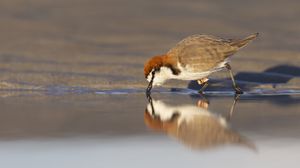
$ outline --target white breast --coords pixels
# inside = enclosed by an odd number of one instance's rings
[[[221,63],[214,68],[208,71],[200,72],[196,72],[188,66],[187,65],[184,69],[178,62],[178,66],[181,72],[179,75],[173,75],[172,77],[173,79],[188,80],[196,80],[201,79],[207,77],[212,73],[223,70],[225,66],[226,63],[228,63],[228,60],[225,60],[225,61]]]
[[[209,72],[211,71],[197,73],[188,71],[181,71],[181,73],[179,75],[175,76],[175,75],[171,78],[175,79],[184,80],[196,80],[204,78],[210,75],[213,72]]]
[[[188,80],[196,80],[204,78],[209,76],[211,73],[219,71],[223,69],[224,69],[225,65],[228,61],[229,60],[225,60],[225,61],[221,63],[217,66],[209,71],[201,72],[196,72],[187,66],[186,67],[182,67],[178,62],[178,67],[180,71],[179,75],[174,75],[169,67],[161,67],[159,71],[155,73],[155,76],[153,81],[153,85],[162,85],[165,81],[169,79]],[[148,75],[147,79],[150,83],[152,76],[152,72]]]

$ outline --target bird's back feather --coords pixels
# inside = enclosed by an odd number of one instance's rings
[[[239,49],[245,46],[250,42],[256,38],[259,34],[257,33],[250,35],[247,37],[241,40],[231,40],[233,41],[229,44],[232,46],[238,47]]]
[[[214,69],[217,67],[229,57],[238,51],[238,49],[246,45],[250,41],[255,38],[254,35],[250,36],[243,40],[228,40],[212,36],[206,35],[194,35],[186,38],[181,41],[166,54],[171,58],[176,59],[179,64],[184,68],[189,71],[198,72],[205,71],[209,71]]]

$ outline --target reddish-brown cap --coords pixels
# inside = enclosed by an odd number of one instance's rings
[[[152,70],[152,69],[161,67],[162,65],[163,67],[163,56],[155,56],[153,57],[149,60],[147,62],[144,66],[144,73],[146,79],[147,77]]]

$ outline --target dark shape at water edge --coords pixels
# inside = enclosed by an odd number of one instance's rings
[[[300,67],[298,67],[290,65],[277,65],[279,66],[272,67],[265,70],[264,72],[268,72],[282,74],[290,75],[296,77],[300,77]]]
[[[281,84],[288,83],[292,78],[296,77],[300,77],[300,67],[298,67],[290,65],[276,65],[278,66],[271,67],[260,73],[248,72],[242,72],[238,73],[235,75],[235,79],[239,81],[256,83],[261,84],[269,83],[272,84]]]
[[[296,77],[300,77],[300,67],[289,65],[276,65],[278,66],[271,67],[260,73],[252,72],[240,72],[236,74],[234,78],[238,81],[237,82],[240,86],[247,85],[247,82],[253,84],[258,84],[256,85],[263,84],[268,84],[266,83],[273,84],[281,84],[288,83],[292,78]],[[196,81],[192,81],[188,84],[188,88],[197,90],[201,88]],[[210,80],[209,82],[213,84],[215,83],[222,82],[219,80]]]
[[[284,84],[288,83],[291,79],[295,78],[300,77],[300,67],[289,65],[276,65],[278,66],[271,67],[260,73],[252,72],[240,72],[236,74],[234,78],[236,79],[238,86],[242,88],[242,90],[247,91],[251,91],[255,87],[261,84],[273,84],[274,88],[278,84]],[[286,104],[295,104],[300,102],[300,98],[296,97],[293,97],[289,95],[278,95],[280,96],[264,97],[251,97],[250,99],[258,98],[259,99],[263,99],[279,105]],[[207,87],[206,91],[217,91],[232,90],[232,84],[230,79],[222,80],[212,79],[208,81],[211,84]],[[201,86],[195,81],[190,81],[187,87],[194,90],[200,90]]]
[[[287,83],[291,78],[292,77],[288,76],[277,74],[263,72],[263,73],[245,72],[241,72],[237,74],[236,73],[235,78],[236,80],[242,82],[246,82],[257,83],[257,85],[262,84],[272,84]]]

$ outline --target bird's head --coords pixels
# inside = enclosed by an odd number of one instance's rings
[[[171,78],[172,76],[177,74],[180,73],[179,70],[175,69],[174,62],[173,62],[165,55],[159,55],[161,56],[156,56],[152,57],[149,61],[148,60],[144,67],[144,73],[145,77],[149,83],[147,91],[151,92],[150,91],[152,87],[152,85],[156,86],[157,85],[161,85],[167,80]]]
[[[174,75],[178,75],[180,72],[176,65],[176,61],[168,56],[169,55],[159,55],[161,56],[156,56],[152,57],[149,61],[148,60],[144,67],[144,74],[146,79],[148,80],[149,84],[147,89],[147,93],[151,93],[150,92],[152,88],[152,85],[156,86],[157,85],[162,85],[165,81],[174,77]]]
[[[163,57],[164,56],[154,56],[145,64],[144,69],[144,74],[147,81],[151,83],[151,81],[154,86],[156,85],[160,85],[164,83],[166,79],[166,78],[160,75],[161,70],[164,64]]]

